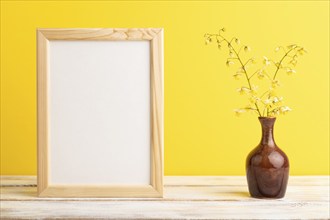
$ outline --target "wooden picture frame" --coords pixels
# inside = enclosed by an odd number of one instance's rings
[[[162,197],[163,191],[163,29],[159,28],[125,29],[101,28],[86,29],[37,29],[37,127],[38,167],[38,196],[43,197]],[[99,45],[99,48],[104,48],[105,44],[111,42],[112,47],[125,42],[130,42],[135,45],[140,45],[139,42],[147,42],[149,56],[145,57],[142,63],[150,65],[147,81],[140,84],[149,86],[146,91],[150,91],[150,96],[144,98],[141,94],[141,100],[148,100],[148,107],[142,107],[147,113],[148,120],[140,120],[143,126],[150,127],[150,131],[146,130],[143,135],[150,134],[147,139],[150,140],[147,152],[142,158],[147,158],[148,169],[140,168],[142,176],[148,173],[148,183],[136,180],[125,182],[125,173],[120,175],[122,179],[118,182],[107,181],[108,170],[99,165],[91,171],[80,170],[80,166],[67,166],[61,164],[69,164],[71,159],[88,169],[98,162],[99,158],[105,158],[101,149],[98,155],[85,161],[86,156],[95,151],[93,141],[97,140],[102,146],[102,138],[94,137],[89,137],[90,145],[90,151],[84,153],[74,149],[69,150],[71,141],[76,140],[80,137],[77,132],[68,128],[74,123],[69,120],[62,120],[63,115],[72,115],[73,111],[79,112],[77,103],[83,99],[77,97],[70,100],[63,96],[61,83],[67,80],[57,80],[56,75],[59,70],[54,66],[59,65],[56,59],[70,54],[70,49],[65,49],[66,45],[72,45],[77,44],[86,45],[86,48],[94,48],[94,45]],[[76,89],[81,87],[75,86],[79,79],[79,73],[65,72],[62,76],[73,74],[73,81],[68,82]],[[94,171],[101,169],[100,180],[93,182],[88,176],[95,176]],[[114,163],[115,170],[110,174],[114,176],[121,172],[122,167],[111,160],[109,163]],[[122,161],[129,163],[132,157],[125,159],[127,152],[121,152]],[[65,63],[68,59],[62,59],[61,68],[75,68]],[[80,125],[74,124],[75,128],[89,129],[82,121]],[[97,117],[97,111],[93,108],[89,117]],[[134,57],[123,66],[129,66],[135,62]],[[63,86],[63,90],[70,96],[70,88]],[[64,143],[64,140],[68,140],[64,148],[59,147],[59,143]],[[131,149],[138,155],[140,151],[130,145]],[[60,135],[55,132],[64,130],[70,131]],[[104,88],[101,95],[108,97],[103,94],[108,92],[108,88]],[[92,88],[97,89],[98,84],[94,85],[87,81]],[[93,73],[89,79],[94,80],[97,75]],[[118,146],[108,146],[112,149],[122,149]],[[71,177],[77,170],[80,176]],[[85,65],[86,60],[80,60],[81,65]],[[147,51],[143,43],[141,51]],[[58,54],[54,48],[62,48]],[[130,137],[122,131],[120,135]],[[130,49],[129,45],[124,43],[125,48]],[[57,93],[62,94],[61,98],[57,98]],[[130,173],[130,168],[126,168],[125,172]],[[124,114],[134,111],[136,109],[131,109]],[[146,146],[142,140],[140,146]],[[132,136],[140,136],[130,132]],[[89,146],[85,141],[82,145]],[[135,129],[139,132],[144,129]],[[143,57],[138,54],[136,58]],[[76,51],[76,56],[81,56]],[[61,103],[64,98],[66,103]],[[135,91],[141,91],[137,87]],[[118,121],[118,127],[122,126]],[[109,152],[105,147],[101,148]],[[54,177],[62,175],[66,177]],[[86,108],[90,105],[85,103]],[[78,63],[77,59],[72,61]],[[91,165],[85,166],[87,162]],[[134,94],[131,92],[128,96]]]

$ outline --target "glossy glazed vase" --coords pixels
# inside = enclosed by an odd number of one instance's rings
[[[246,172],[249,191],[251,196],[255,198],[280,198],[284,197],[286,191],[289,174],[289,161],[287,157],[283,151],[275,144],[273,133],[273,129],[276,118],[259,117],[262,129],[262,136],[261,141],[257,147],[251,151],[247,158],[246,163]]]

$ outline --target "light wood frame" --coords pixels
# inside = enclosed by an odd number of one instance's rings
[[[114,29],[110,28],[92,29],[37,29],[37,124],[38,170],[38,195],[41,197],[162,197],[163,191],[163,29],[159,28],[125,29]],[[49,40],[107,40],[111,41],[142,40],[150,41],[150,72],[151,122],[151,157],[150,164],[151,168],[150,172],[150,185],[124,186],[111,185],[107,186],[63,185],[51,185],[49,182],[49,134],[49,94],[48,90],[49,84]]]

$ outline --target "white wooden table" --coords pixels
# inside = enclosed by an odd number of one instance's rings
[[[249,198],[245,177],[237,176],[165,176],[164,198],[160,199],[102,199],[92,198],[86,199],[38,198],[36,194],[36,177],[30,176],[1,176],[1,219],[330,219],[329,200],[329,176],[291,176],[285,199],[273,200],[264,200]]]

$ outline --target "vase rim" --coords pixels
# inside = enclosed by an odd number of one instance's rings
[[[276,117],[269,117],[268,117],[261,116],[257,118],[261,119],[276,119]]]

